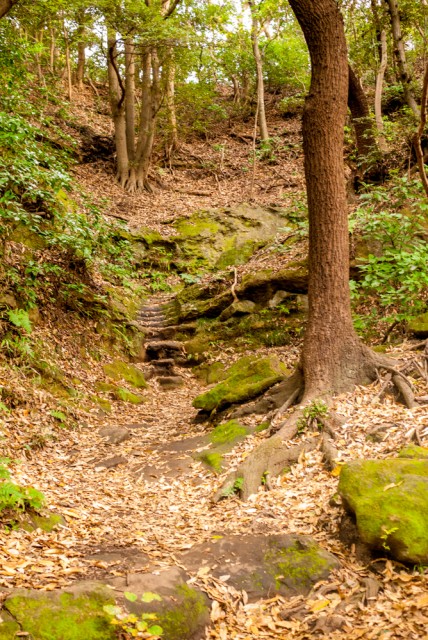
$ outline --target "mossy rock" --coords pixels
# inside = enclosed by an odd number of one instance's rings
[[[116,399],[124,402],[137,405],[145,402],[145,398],[139,394],[135,394],[125,388],[119,387],[115,391],[114,395]]]
[[[203,463],[210,469],[216,473],[220,473],[223,469],[223,465],[224,461],[222,452],[208,450],[196,454],[195,453],[193,457]]]
[[[130,384],[136,388],[147,388],[147,384],[143,372],[138,368],[133,365],[120,360],[114,360],[114,361],[103,366],[104,373],[115,381],[124,381]]]
[[[425,313],[412,319],[408,323],[408,330],[412,333],[417,337],[422,338],[428,338],[428,312]]]
[[[225,375],[225,368],[223,363],[219,362],[214,362],[210,364],[203,364],[193,368],[193,372],[194,376],[206,384],[210,385],[219,382],[224,379]]]
[[[0,625],[0,640],[16,640],[17,636],[16,633],[21,630],[18,623],[14,620],[12,616],[4,610],[1,610],[0,613],[1,620]]]
[[[194,271],[202,267],[222,269],[232,265],[244,264],[256,250],[265,245],[273,239],[284,223],[283,211],[242,204],[236,207],[219,210],[200,211],[187,218],[179,220],[175,224],[177,235],[174,239],[176,243],[178,252],[182,254],[189,271],[189,264],[194,264]]]
[[[208,391],[196,397],[192,403],[195,408],[208,412],[215,410],[220,410],[232,404],[238,404],[246,402],[259,395],[281,380],[289,373],[285,365],[274,357],[265,358],[256,360],[250,357],[243,357],[227,370],[227,376],[224,380]]]
[[[212,444],[217,445],[230,445],[232,446],[244,438],[245,438],[249,431],[246,427],[241,424],[236,420],[230,420],[226,422],[218,425],[209,433],[209,438]]]
[[[415,564],[428,564],[428,459],[408,459],[404,458],[381,460],[357,460],[347,464],[342,468],[339,485],[339,491],[346,509],[355,515],[358,531],[362,541],[372,548],[388,552],[399,561]]]
[[[103,412],[108,414],[111,413],[112,409],[111,403],[106,399],[98,396],[92,396],[92,401],[98,405]]]
[[[20,590],[13,593],[4,603],[4,607],[18,623],[21,631],[27,634],[34,640],[114,640],[117,636],[115,627],[111,625],[109,617],[103,610],[103,605],[114,604],[114,599],[107,587],[98,583],[81,583],[75,586],[59,591],[46,592],[42,591]]]
[[[19,224],[12,233],[8,239],[23,245],[29,249],[35,251],[45,249],[47,245],[46,239],[42,235],[37,233],[27,226],[22,224]]]
[[[20,527],[26,531],[30,532],[39,529],[48,533],[52,532],[57,526],[66,524],[64,518],[58,514],[42,515],[35,513],[26,512],[23,516],[20,522]]]
[[[398,453],[398,458],[415,459],[428,459],[428,447],[424,447],[418,446],[414,444],[409,444]]]
[[[97,382],[95,386],[96,390],[101,392],[110,394],[110,396],[119,401],[127,402],[133,404],[140,404],[145,401],[144,397],[139,394],[136,394],[123,387],[120,387],[114,384],[107,383],[101,382]]]
[[[127,590],[137,595],[137,600],[133,602],[125,601],[125,606],[130,612],[139,615],[143,613],[156,614],[155,623],[163,628],[162,640],[202,640],[205,636],[205,629],[209,622],[210,603],[206,595],[194,586],[186,583],[189,577],[183,570],[176,567],[171,567],[161,572],[132,574],[128,575]],[[149,602],[144,603],[144,595],[147,591],[158,596]]]
[[[308,276],[308,269],[306,261],[298,261],[290,264],[285,268],[280,270],[266,269],[256,272],[252,272],[244,276],[236,291],[240,299],[245,297],[257,303],[266,304],[272,299],[275,293],[279,290],[290,293],[307,294]]]
[[[273,535],[269,536],[257,535],[234,536],[227,533],[216,537],[210,542],[204,542],[195,546],[181,556],[180,562],[188,571],[196,572],[205,565],[211,569],[210,573],[217,578],[225,574],[229,574],[228,584],[239,590],[245,590],[251,602],[262,598],[271,598],[278,594],[286,597],[308,593],[314,584],[321,580],[326,579],[331,571],[339,566],[337,559],[330,553],[321,548],[313,539],[295,534],[287,535]]]

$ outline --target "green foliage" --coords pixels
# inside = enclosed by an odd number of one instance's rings
[[[29,317],[28,312],[22,309],[16,310],[8,310],[8,316],[9,320],[15,327],[19,328],[23,328],[27,333],[31,333],[32,329],[31,322]]]
[[[322,429],[323,421],[328,415],[328,407],[322,400],[314,400],[303,409],[302,416],[297,422],[297,433],[301,434],[308,429],[316,427],[318,429]]]
[[[160,638],[163,634],[163,628],[157,624],[152,624],[158,619],[155,613],[143,613],[139,616],[127,612],[122,606],[107,604],[102,608],[111,618],[111,623],[118,627],[132,638]],[[146,603],[157,601],[162,601],[162,599],[157,593],[149,592],[144,592],[141,597],[141,602]],[[133,603],[138,601],[138,596],[134,593],[125,591],[124,594],[125,599]]]
[[[355,303],[363,307],[370,306],[372,312],[368,315],[365,309],[357,318],[357,328],[365,330],[381,318],[390,324],[405,320],[426,310],[428,298],[428,246],[426,242],[428,205],[425,201],[420,180],[410,180],[405,176],[395,178],[389,185],[367,188],[367,192],[360,197],[361,205],[356,211],[350,221],[351,230],[362,237],[376,252],[370,252],[366,258],[360,260],[359,266],[363,277],[357,282],[351,282],[351,291]]]
[[[42,493],[31,487],[22,487],[10,481],[11,475],[8,466],[11,460],[7,458],[0,458],[0,516],[4,511],[9,515],[14,512],[21,512],[28,508],[38,510],[44,505],[44,497]]]

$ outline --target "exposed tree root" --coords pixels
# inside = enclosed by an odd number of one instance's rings
[[[260,484],[265,484],[269,489],[270,479],[280,474],[286,467],[298,461],[301,455],[319,447],[323,454],[324,461],[328,469],[334,468],[339,453],[333,443],[336,437],[336,430],[343,420],[332,411],[325,416],[320,414],[309,418],[310,426],[321,431],[319,436],[311,437],[300,443],[290,447],[289,443],[308,422],[308,413],[304,411],[316,397],[305,389],[302,370],[299,366],[292,375],[259,401],[252,405],[253,412],[257,414],[260,407],[269,408],[273,418],[279,417],[296,402],[302,403],[285,421],[276,426],[272,426],[269,432],[270,437],[259,445],[224,482],[213,498],[215,502],[236,492],[244,500],[257,491]],[[415,399],[412,383],[404,373],[396,368],[393,363],[385,358],[371,354],[368,365],[373,365],[372,376],[378,375],[381,387],[376,399],[381,397],[388,385],[394,385],[407,407],[411,409],[420,405]],[[388,372],[383,383],[378,372],[381,368]],[[322,398],[323,402],[329,402],[330,396],[326,394]],[[277,409],[272,411],[272,405]]]

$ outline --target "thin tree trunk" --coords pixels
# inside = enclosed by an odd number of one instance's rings
[[[411,78],[408,70],[404,45],[398,8],[398,4],[396,0],[385,0],[388,6],[391,20],[391,24],[394,44],[394,52],[396,59],[400,79],[407,104],[417,119],[419,119],[420,115],[419,110],[410,85],[411,81]]]
[[[360,80],[351,67],[348,65],[349,80],[348,93],[348,105],[351,112],[353,125],[355,130],[358,155],[358,162],[363,173],[368,166],[379,156],[379,149],[374,135],[372,122],[368,102]]]
[[[239,80],[237,76],[233,75],[231,79],[232,79],[233,87],[233,103],[239,105],[241,101],[241,93],[240,89]]]
[[[135,153],[135,46],[131,38],[127,38],[125,41],[125,100],[126,126],[126,133],[128,157],[130,164],[134,163]]]
[[[414,136],[413,140],[417,158],[418,167],[422,183],[428,197],[428,178],[425,169],[424,157],[421,145],[421,139],[427,120],[428,83],[428,63],[425,69],[422,92],[421,109],[420,121],[418,129]]]
[[[142,69],[143,75],[141,89],[141,100],[140,127],[135,156],[135,168],[131,171],[129,179],[126,185],[126,189],[131,192],[143,190],[152,191],[148,178],[153,146],[156,124],[156,120],[159,103],[159,65],[156,50],[144,50],[142,57]]]
[[[369,351],[361,344],[353,328],[349,286],[349,255],[348,222],[343,158],[344,128],[347,111],[348,83],[348,67],[346,43],[342,19],[335,0],[290,0],[291,6],[303,30],[310,54],[312,65],[311,87],[305,103],[303,119],[303,141],[309,217],[309,304],[308,321],[302,354],[302,362],[305,386],[305,399],[348,389],[365,380],[375,373]]]
[[[127,147],[125,107],[125,90],[123,86],[117,64],[116,34],[109,30],[108,37],[108,67],[109,93],[112,117],[114,124],[117,165],[116,177],[121,186],[125,186],[129,176],[129,165]]]
[[[78,59],[76,71],[76,84],[79,91],[83,89],[84,85],[84,81],[86,61],[86,50],[85,43],[79,39],[78,46]]]
[[[387,65],[387,43],[385,30],[382,30],[380,36],[381,41],[380,64],[376,78],[375,95],[375,100],[374,105],[376,125],[378,134],[378,141],[379,147],[382,153],[387,153],[387,145],[384,133],[384,125],[382,117],[382,106],[381,102],[382,98],[383,84],[385,72]]]
[[[166,102],[169,131],[169,146],[168,155],[179,147],[178,130],[175,103],[175,62],[173,58],[173,52],[172,48],[169,48],[168,55],[168,61],[166,71],[167,76],[166,79]]]
[[[259,31],[259,22],[253,0],[249,1],[252,19],[251,35],[253,52],[256,68],[257,80],[256,89],[257,87],[257,93],[258,117],[261,141],[268,141],[269,139],[265,110],[264,83],[262,57],[260,50],[258,39]]]
[[[71,68],[70,53],[68,33],[65,24],[65,20],[63,23],[63,29],[65,44],[66,68],[67,95],[70,102],[72,101],[73,94],[72,93],[72,77]]]
[[[55,33],[52,27],[50,30],[50,47],[49,68],[51,73],[54,74],[55,72],[55,66],[56,48],[56,44]]]

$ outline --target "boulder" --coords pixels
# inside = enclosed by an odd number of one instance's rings
[[[321,580],[326,579],[331,571],[340,565],[335,556],[323,549],[311,538],[295,534],[266,536],[256,535],[237,536],[225,534],[213,536],[212,542],[204,542],[195,546],[181,556],[180,563],[189,571],[196,572],[205,567],[206,572],[217,578],[228,575],[227,584],[238,590],[245,590],[251,603],[262,598],[270,598],[280,595],[287,597],[308,593],[314,584]]]
[[[113,426],[111,427],[105,427],[99,430],[100,437],[107,439],[110,444],[119,444],[131,438],[131,434],[129,430],[123,427],[117,426]]]
[[[256,309],[256,304],[250,300],[236,300],[232,304],[222,311],[219,317],[220,321],[225,321],[233,317],[247,315],[253,313]]]
[[[399,561],[415,564],[428,564],[428,459],[415,459],[402,457],[397,459],[377,460],[357,460],[347,464],[342,468],[339,485],[339,491],[346,509],[355,516],[360,538],[373,549],[386,551]]]
[[[13,618],[19,626],[20,635],[38,640],[48,640],[56,638],[63,640],[114,640],[117,636],[115,627],[111,625],[109,617],[103,609],[103,605],[114,604],[112,593],[105,585],[93,582],[85,582],[60,590],[48,592],[37,590],[18,590],[12,593],[5,601],[3,607]],[[8,635],[0,635],[0,637],[12,639],[16,636],[12,633]]]
[[[285,377],[288,373],[286,366],[273,356],[261,359],[256,359],[249,357],[244,357],[239,360],[227,370],[225,379],[211,389],[195,398],[192,405],[196,408],[208,412],[215,410],[220,410],[232,404],[239,404],[247,401],[259,395]]]
[[[428,338],[428,312],[425,313],[411,319],[408,323],[408,330],[412,333],[417,337],[422,338]]]
[[[130,599],[125,597],[121,604],[131,613],[137,616],[152,614],[156,616],[154,623],[163,629],[162,640],[201,640],[205,637],[205,629],[210,621],[210,602],[207,596],[195,586],[187,583],[189,576],[181,569],[177,567],[168,567],[164,570],[142,573],[129,573],[125,581],[121,579],[111,581],[117,590],[132,594]]]
[[[135,366],[126,362],[119,360],[114,360],[114,361],[103,366],[104,373],[109,377],[116,381],[124,381],[137,388],[146,388],[147,384],[145,380],[143,372]]]

